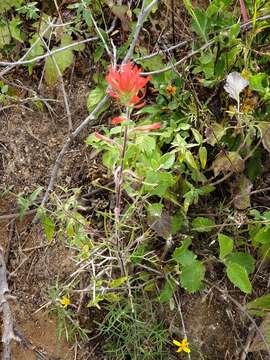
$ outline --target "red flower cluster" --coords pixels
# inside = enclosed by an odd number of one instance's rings
[[[109,91],[109,95],[120,101],[123,105],[134,106],[137,108],[144,106],[144,102],[141,102],[145,95],[145,86],[151,78],[150,76],[146,77],[141,77],[141,69],[135,65],[130,62],[119,66],[115,69],[110,66],[109,72],[106,77],[107,82],[111,85],[111,89]],[[137,95],[142,91],[141,97]]]

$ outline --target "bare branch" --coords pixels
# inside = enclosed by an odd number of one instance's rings
[[[123,64],[127,63],[130,58],[132,57],[134,49],[136,45],[141,29],[146,18],[149,13],[153,7],[157,4],[159,0],[154,0],[145,8],[144,9],[145,4],[145,0],[143,2],[141,11],[138,17],[138,18],[133,39],[132,42],[122,63]]]
[[[9,290],[7,281],[6,266],[4,258],[3,250],[4,249],[0,248],[0,306],[2,313],[3,324],[2,329],[2,341],[3,345],[2,360],[11,360],[11,341],[17,339],[14,333],[13,326],[13,322],[12,313],[8,302]]]

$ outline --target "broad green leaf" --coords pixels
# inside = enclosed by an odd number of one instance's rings
[[[187,251],[189,246],[191,245],[192,241],[193,240],[189,237],[183,241],[180,247],[178,247],[175,249],[173,254],[172,257],[176,262],[180,263],[181,257],[183,253]]]
[[[147,208],[147,211],[149,215],[149,216],[154,217],[160,217],[162,213],[162,209],[164,208],[164,205],[160,203],[154,203],[150,204]]]
[[[245,252],[235,252],[228,254],[225,260],[226,263],[231,263],[229,262],[236,263],[241,266],[246,270],[248,274],[253,273],[255,269],[255,261],[253,257],[249,254]]]
[[[202,169],[205,169],[207,161],[207,149],[203,146],[202,145],[199,149],[199,156]]]
[[[193,219],[191,224],[194,231],[201,232],[208,232],[212,231],[213,227],[215,226],[215,222],[212,219],[204,217],[197,217]]]
[[[183,252],[177,251],[179,249],[176,249],[173,255],[173,259],[178,263],[182,265],[182,266],[186,266],[191,265],[193,264],[197,257],[192,251],[188,250],[182,251]]]
[[[98,86],[98,87],[94,88],[96,89],[91,90],[88,96],[87,101],[87,108],[89,112],[92,112],[99,103],[102,100],[105,95],[105,93],[104,89]]]
[[[158,301],[162,303],[167,303],[172,297],[176,287],[176,285],[174,281],[167,279],[169,280],[166,280],[163,290],[161,292],[158,297]]]
[[[260,93],[264,93],[268,87],[269,86],[268,75],[265,73],[257,73],[249,78],[249,84],[251,89]]]
[[[220,250],[220,256],[219,254],[220,259],[224,259],[226,256],[232,252],[234,243],[232,239],[226,235],[222,234],[218,234],[218,239]]]
[[[257,233],[254,238],[255,243],[265,244],[269,244],[270,242],[270,226],[263,226]]]
[[[247,308],[250,313],[257,316],[263,316],[268,312],[270,312],[270,294],[267,294],[260,297],[255,299],[256,300],[251,301],[247,304]]]
[[[182,269],[180,277],[181,286],[185,289],[190,293],[194,293],[202,288],[202,282],[204,278],[205,272],[205,268],[202,262],[195,260],[191,265],[185,266]]]
[[[126,283],[126,282],[128,278],[127,276],[124,276],[113,280],[109,283],[109,287],[111,288],[115,288],[119,287],[125,283]]]
[[[248,274],[245,268],[244,268],[238,264],[233,262],[230,262],[227,266],[227,270],[226,272],[229,279],[232,283],[242,291],[245,293],[250,294],[252,291],[252,286],[248,277]]]
[[[55,224],[52,218],[46,215],[41,219],[44,231],[47,238],[50,243],[53,239],[55,231]]]
[[[22,33],[20,27],[20,25],[22,22],[19,18],[15,17],[13,17],[9,23],[9,27],[11,36],[15,39],[20,42],[23,42]]]
[[[72,65],[74,58],[73,52],[71,48],[62,51],[54,54],[55,55],[50,56],[46,59],[45,66],[45,72],[44,76],[46,81],[48,85],[54,85],[57,81],[58,79],[70,65]],[[63,47],[72,43],[72,39],[70,35],[66,34],[64,34],[62,38],[61,45],[60,47]],[[57,68],[58,65],[58,70]],[[60,70],[60,75],[59,73]]]
[[[159,162],[160,164],[160,168],[167,169],[171,169],[175,161],[175,154],[171,153],[166,153],[161,157]]]

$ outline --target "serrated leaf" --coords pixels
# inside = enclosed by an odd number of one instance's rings
[[[212,219],[204,217],[197,217],[193,219],[191,224],[194,231],[201,232],[208,232],[212,231],[213,227],[215,226],[215,222]]]
[[[195,260],[191,265],[185,266],[182,269],[180,277],[181,286],[188,291],[188,292],[193,293],[201,289],[205,273],[205,268],[201,261]]]
[[[255,261],[254,259],[250,254],[242,252],[235,252],[228,254],[228,255],[225,260],[226,262],[227,263],[232,262],[236,263],[241,266],[246,270],[248,274],[253,273],[255,269]]]
[[[248,277],[248,274],[245,268],[244,268],[238,264],[233,262],[231,262],[227,265],[227,269],[226,272],[229,279],[232,283],[242,291],[247,294],[250,294],[252,291],[252,286]]]
[[[224,259],[226,256],[232,252],[234,243],[232,239],[226,235],[222,234],[218,234],[218,240],[220,249],[220,253],[219,255],[220,259]]]

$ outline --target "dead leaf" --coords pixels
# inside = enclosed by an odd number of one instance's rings
[[[267,345],[268,343],[270,348],[270,314],[267,314],[262,322],[259,327],[259,329],[261,333],[264,337],[265,339],[263,340],[261,335],[257,332],[254,338],[250,347],[249,348],[249,352],[254,352],[259,351],[268,350]]]
[[[220,152],[217,156],[217,157],[212,164],[213,172],[214,170],[214,175],[216,176],[221,172],[225,174],[225,173],[230,172],[237,172],[235,173],[242,172],[244,169],[244,162],[240,155],[236,152],[230,152],[224,153],[226,152]]]
[[[233,192],[232,190],[233,196],[233,202],[236,209],[243,210],[249,207],[250,207],[250,192],[253,186],[252,182],[244,175],[242,174],[237,180],[237,181],[233,186]]]
[[[131,20],[132,14],[129,7],[125,5],[116,5],[110,0],[105,0],[106,3],[109,7],[114,15],[121,20],[121,23],[123,31],[128,32],[131,30]]]
[[[168,212],[164,211],[163,210],[161,216],[149,216],[147,220],[148,224],[157,234],[165,239],[167,239],[171,236],[172,230],[171,218]]]
[[[265,149],[269,152],[270,152],[270,124],[265,122],[262,122],[257,125],[261,133],[262,141],[262,143]]]

